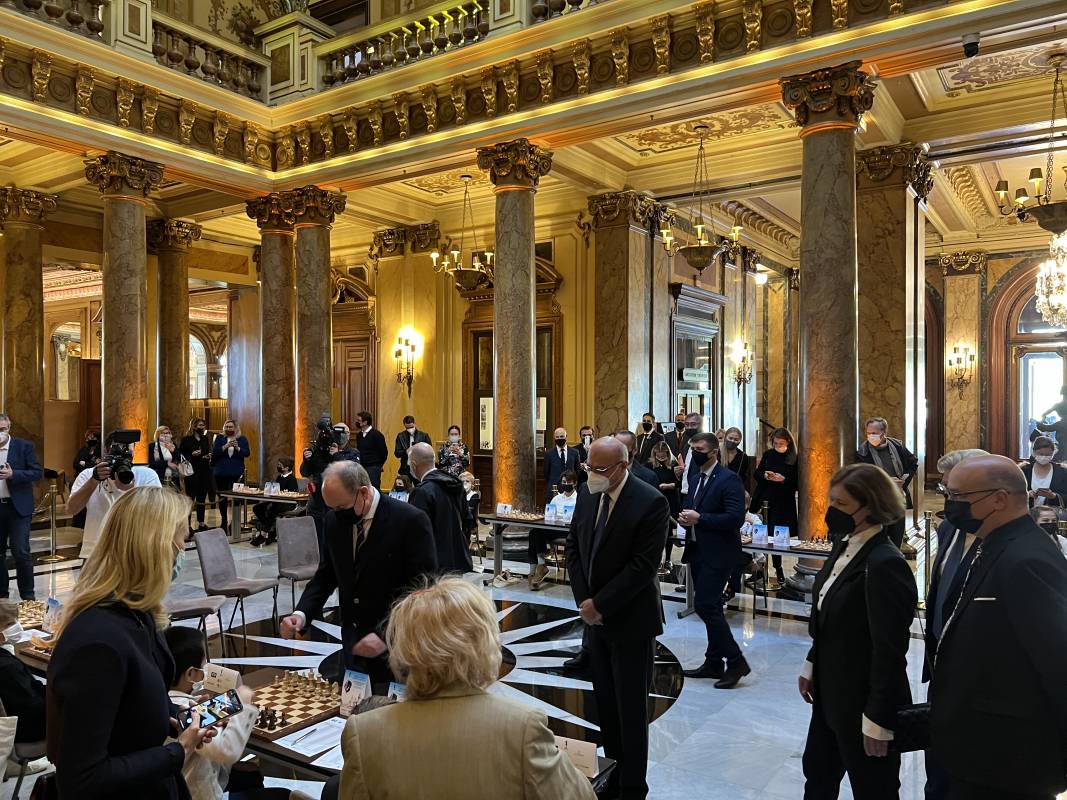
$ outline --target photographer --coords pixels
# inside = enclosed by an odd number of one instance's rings
[[[159,478],[154,470],[146,466],[132,466],[134,443],[140,440],[140,431],[121,430],[110,433],[107,442],[107,449],[101,461],[92,469],[86,469],[79,474],[72,486],[67,504],[68,513],[76,514],[84,509],[86,514],[80,557],[84,559],[89,557],[95,547],[104,519],[114,502],[130,489],[145,486],[161,486]]]
[[[350,445],[350,428],[343,422],[333,423],[328,415],[320,418],[316,424],[318,431],[316,440],[303,451],[303,460],[300,466],[300,474],[309,480],[307,512],[314,520],[321,541],[323,526],[323,521],[326,510],[319,491],[322,474],[328,465],[336,461],[349,461],[360,462],[360,452]]]

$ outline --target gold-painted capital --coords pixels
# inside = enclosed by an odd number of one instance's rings
[[[110,150],[104,155],[86,161],[85,175],[88,182],[94,185],[105,195],[130,195],[146,197],[161,185],[163,177],[163,169],[162,165],[142,159],[124,155]]]
[[[669,212],[666,206],[658,202],[651,196],[635,191],[606,192],[588,198],[588,208],[591,215],[594,229],[630,224],[635,224],[646,230],[657,231],[661,223]]]
[[[943,253],[938,256],[938,263],[945,277],[968,275],[985,275],[988,254],[984,251],[976,250],[974,251],[959,251],[949,254]]]
[[[0,219],[6,224],[18,224],[42,226],[46,215],[54,211],[57,206],[57,199],[55,195],[47,194],[40,191],[9,187],[0,189]]]
[[[487,147],[479,148],[477,152],[477,164],[479,168],[488,172],[491,181],[498,190],[519,188],[535,190],[540,178],[548,174],[552,165],[552,152],[532,144],[525,137],[511,141],[500,143]]]
[[[187,251],[193,241],[200,240],[202,233],[202,229],[200,225],[189,221],[177,219],[153,219],[148,222],[146,228],[148,249],[153,252],[168,251]]]
[[[335,220],[336,215],[342,213],[346,206],[346,197],[343,193],[327,190],[314,186],[306,186],[301,188],[280,193],[292,196],[292,206],[295,216],[295,225],[332,225]]]
[[[865,185],[892,182],[910,186],[921,199],[925,200],[932,188],[933,180],[930,161],[927,157],[927,146],[908,142],[861,151],[856,154],[856,166],[861,188]]]
[[[296,221],[296,213],[293,207],[291,193],[287,192],[281,193],[276,192],[261,197],[246,201],[246,212],[249,217],[255,220],[261,232],[291,232]]]
[[[862,62],[857,60],[832,67],[780,78],[780,86],[784,105],[795,113],[796,123],[802,127],[801,136],[823,129],[858,126],[863,114],[873,107],[876,84],[871,76],[860,69]]]

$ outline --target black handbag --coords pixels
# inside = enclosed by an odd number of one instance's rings
[[[891,752],[904,753],[928,749],[930,742],[930,703],[919,703],[906,706],[898,710],[896,716],[896,724],[894,728],[894,737],[889,744]]]

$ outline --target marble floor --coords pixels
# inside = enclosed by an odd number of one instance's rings
[[[733,690],[715,690],[710,681],[685,680],[675,702],[652,723],[648,779],[652,798],[659,800],[744,800],[748,798],[799,798],[802,793],[801,755],[810,710],[797,694],[796,678],[808,645],[805,623],[784,617],[752,616],[747,610],[730,611],[729,622],[754,672]],[[704,626],[695,615],[679,620],[677,613],[684,605],[672,599],[665,603],[668,624],[660,642],[686,667],[698,665],[705,646]],[[537,593],[527,591],[524,581],[504,589],[486,588],[496,601],[527,602],[570,610],[574,607],[568,586],[555,584]],[[37,597],[58,596],[61,600],[73,587],[78,561],[37,566]],[[244,577],[275,577],[277,557],[273,548],[257,549],[243,543],[232,548],[239,574]],[[924,775],[921,753],[904,757],[901,773],[903,800],[922,800]],[[181,576],[171,592],[175,598],[203,595],[198,559],[189,551]],[[920,683],[922,642],[913,638],[908,662],[915,696],[923,698],[926,689]],[[245,602],[249,621],[267,619],[272,611],[269,591]],[[293,785],[316,797],[319,789],[314,783],[274,780],[275,785]],[[290,608],[288,586],[279,593],[282,614]],[[10,797],[14,781],[0,783],[0,800]],[[210,622],[209,631],[217,634],[218,622]],[[846,782],[841,797],[852,797]],[[667,590],[667,596],[685,597]],[[546,685],[555,678],[546,673]]]

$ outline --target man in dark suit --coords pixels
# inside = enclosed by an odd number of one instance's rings
[[[700,433],[691,438],[691,460],[697,472],[690,476],[689,491],[684,500],[679,522],[688,529],[682,561],[689,565],[695,589],[695,610],[706,626],[708,644],[703,665],[683,673],[689,678],[716,678],[715,688],[732,688],[751,670],[734,638],[724,615],[722,597],[724,589],[741,553],[740,527],[745,522],[745,491],[740,476],[718,463],[719,443],[714,434]]]
[[[580,470],[580,455],[578,449],[569,447],[567,443],[567,432],[565,428],[559,426],[554,432],[554,445],[546,449],[544,457],[544,477],[546,485],[546,504],[552,500],[556,493],[552,488],[559,485],[561,476],[567,471],[572,471],[576,473]]]
[[[7,598],[9,591],[8,569],[4,565],[9,541],[16,566],[18,591],[22,600],[35,600],[33,565],[30,547],[30,528],[35,505],[32,484],[43,477],[43,470],[37,459],[32,442],[11,437],[12,422],[7,415],[0,414],[0,568],[0,598]]]
[[[663,548],[669,513],[668,501],[657,489],[633,478],[627,467],[629,453],[621,442],[603,437],[592,444],[588,458],[589,481],[579,493],[566,546],[566,558],[574,598],[588,627],[588,656],[605,753],[617,761],[606,795],[629,800],[646,798],[648,791],[646,780],[648,745],[647,693],[650,683],[656,637],[663,631],[663,614],[656,573]]]
[[[684,412],[680,411],[676,414],[675,421],[675,430],[665,435],[664,439],[681,464],[684,459],[683,448],[687,448],[687,438],[685,434],[685,426],[686,416]]]
[[[329,509],[325,521],[326,546],[317,571],[306,587],[294,613],[281,621],[282,638],[294,638],[311,620],[320,616],[324,605],[334,590],[338,590],[344,668],[354,668],[369,675],[373,685],[383,686],[394,679],[388,664],[384,631],[393,602],[425,575],[434,573],[437,568],[432,530],[426,514],[419,509],[381,494],[371,486],[366,471],[359,463],[344,461],[331,464],[323,474],[322,496]]]
[[[937,553],[931,568],[931,580],[926,595],[927,620],[925,630],[925,659],[923,671],[923,683],[930,680],[938,644],[944,624],[959,598],[963,580],[972,562],[978,543],[977,537],[972,533],[961,532],[950,520],[943,520],[936,530]],[[927,749],[925,759],[926,779],[925,794],[926,800],[947,800],[950,788],[950,776],[938,762],[932,749]],[[966,458],[986,454],[986,450],[953,450],[938,459],[937,468],[942,475],[941,486],[945,484],[953,468]]]
[[[658,490],[658,480],[654,472],[637,458],[636,442],[637,438],[633,432],[626,430],[619,430],[613,437],[622,442],[628,451],[628,470],[636,477]]]
[[[937,647],[930,690],[932,747],[937,760],[950,774],[952,800],[1049,800],[1067,788],[1067,652],[1067,563],[1054,542],[1028,515],[1027,487],[1021,471],[1013,461],[1000,455],[971,456],[952,468],[946,483],[946,518],[961,531],[974,534],[980,542],[956,603],[944,624]]]
[[[579,457],[579,466],[586,463],[588,456],[588,450],[595,438],[595,432],[592,426],[586,425],[579,430],[579,443],[577,446]],[[587,474],[585,470],[581,468],[577,470],[578,484],[580,485],[585,483],[587,478]]]
[[[404,430],[397,434],[395,441],[394,452],[395,457],[399,459],[400,463],[398,473],[402,475],[411,475],[408,461],[408,451],[417,443],[433,444],[430,436],[425,432],[417,429],[414,416],[408,415],[403,418]]]
[[[440,572],[464,573],[472,569],[472,559],[467,535],[469,510],[463,485],[458,478],[435,468],[435,454],[431,444],[419,442],[409,452],[411,475],[418,483],[410,494],[408,502],[425,513],[430,520],[435,543],[437,564]]]
[[[649,465],[651,461],[651,453],[653,446],[664,439],[663,433],[659,430],[653,415],[649,412],[643,415],[639,433],[637,437],[636,446],[637,450],[636,459],[641,465]]]
[[[387,446],[383,434],[372,426],[372,415],[366,411],[362,411],[357,414],[357,425],[360,431],[357,435],[357,447],[360,454],[360,462],[365,469],[370,479],[370,483],[373,488],[380,491],[380,483],[382,471],[388,456]]]

